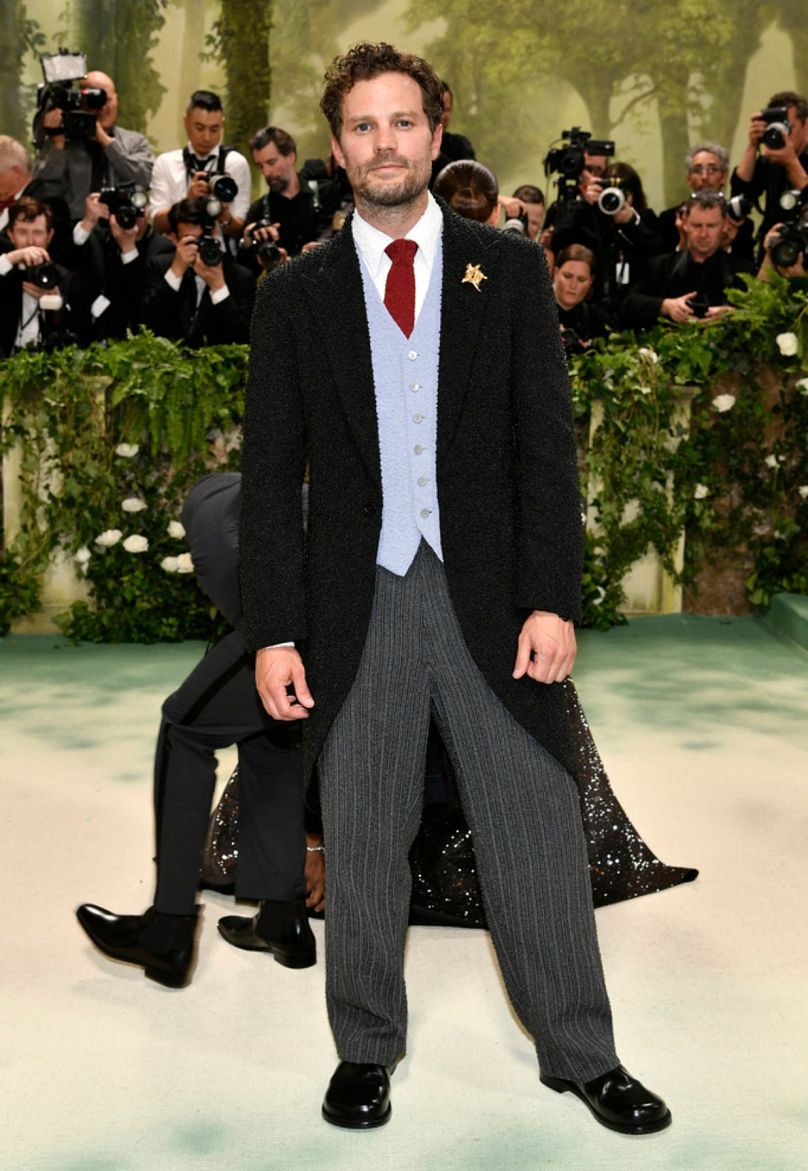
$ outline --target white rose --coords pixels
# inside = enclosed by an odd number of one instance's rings
[[[92,555],[90,550],[87,546],[83,546],[78,549],[74,555],[74,559],[83,569],[87,565]]]
[[[178,570],[178,558],[174,556],[165,556],[161,562],[161,568],[168,573],[176,573]]]
[[[694,498],[698,500],[706,498],[709,494],[709,488],[705,485],[700,483],[696,485],[694,492]]]
[[[768,467],[773,469],[776,468],[781,461],[780,457],[774,454],[770,454],[764,461],[764,462]]]
[[[139,533],[126,538],[123,543],[123,548],[130,553],[141,553],[147,551],[149,546],[147,538]]]
[[[115,453],[122,458],[132,458],[138,454],[139,448],[139,444],[131,444],[121,443],[115,447]]]
[[[125,512],[134,513],[147,509],[147,504],[142,499],[135,497],[128,497],[122,503],[122,507]]]
[[[595,596],[593,599],[593,604],[597,606],[601,604],[604,599],[606,595],[606,591],[603,587],[597,586]]]
[[[167,530],[169,536],[176,539],[181,539],[185,537],[186,531],[182,523],[176,520],[173,520],[168,523]]]
[[[194,571],[194,564],[190,553],[186,552],[181,554],[177,557],[177,572],[182,574],[193,573]]]
[[[793,332],[787,332],[777,335],[776,342],[782,356],[795,356],[798,350],[798,340],[796,336]]]
[[[798,380],[795,387],[799,390],[801,394],[808,394],[808,377]]]
[[[729,394],[723,394],[715,397],[712,403],[712,408],[720,413],[728,411],[733,407],[736,401],[736,396]]]
[[[801,485],[798,487],[798,491],[801,497],[804,499],[808,498],[808,485]]]
[[[639,392],[645,395],[648,395],[652,393],[652,387],[640,385],[638,388]]]
[[[105,530],[105,531],[96,538],[94,543],[102,547],[111,547],[118,543],[123,535],[121,530],[115,529]]]
[[[638,351],[639,355],[648,360],[654,364],[658,364],[658,355],[651,347],[640,347]]]

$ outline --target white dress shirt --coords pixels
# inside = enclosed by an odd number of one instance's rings
[[[415,308],[414,321],[416,321],[425,300],[443,225],[443,216],[439,207],[432,195],[428,193],[427,207],[419,220],[403,237],[419,244],[414,259],[415,289]],[[386,281],[393,263],[384,250],[391,242],[392,238],[363,219],[355,210],[351,223],[355,245],[366,265],[380,298],[384,300]]]
[[[185,198],[190,180],[186,168],[182,148],[159,155],[155,162],[152,176],[149,214],[152,219],[156,213],[168,211],[172,205]],[[251,201],[251,177],[249,165],[245,157],[237,151],[229,150],[225,158],[224,169],[238,184],[238,193],[230,206],[232,216],[244,220]],[[218,145],[202,162],[207,170],[215,169],[210,166],[218,156],[220,149]]]

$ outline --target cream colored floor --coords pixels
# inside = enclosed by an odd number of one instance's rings
[[[120,912],[140,912],[151,896],[150,753],[161,698],[195,661],[199,647],[66,647],[49,638],[11,638],[0,643],[0,711],[4,893],[0,1164],[14,1171],[153,1171],[280,1168],[500,1171],[525,1168],[714,1170],[808,1168],[806,866],[808,827],[808,657],[750,621],[642,619],[606,635],[585,634],[576,680],[617,792],[649,842],[666,861],[701,868],[697,883],[598,911],[597,919],[624,1063],[669,1100],[675,1124],[662,1135],[630,1140],[600,1128],[570,1095],[560,1097],[539,1086],[531,1045],[509,1010],[485,933],[413,928],[407,958],[411,1013],[409,1057],[395,1075],[393,1118],[388,1127],[362,1135],[336,1131],[319,1119],[319,1102],[335,1061],[323,1004],[323,966],[296,973],[223,944],[214,927],[230,900],[208,893],[198,969],[190,988],[172,992],[144,979],[139,969],[112,963],[91,949],[72,916],[78,902],[94,901]]]

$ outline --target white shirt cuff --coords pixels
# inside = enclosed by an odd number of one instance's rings
[[[131,263],[139,256],[137,248],[133,248],[132,250],[121,253],[121,260],[124,265]]]
[[[179,292],[182,282],[182,278],[177,276],[170,268],[166,271],[164,279],[174,292]]]
[[[100,294],[93,302],[90,307],[91,315],[95,321],[104,313],[111,303],[111,302],[107,297],[102,294]]]
[[[226,285],[212,293],[210,297],[211,304],[216,305],[222,302],[230,296],[228,287]]]
[[[89,239],[90,233],[86,229],[82,227],[81,222],[77,222],[74,227],[73,232],[73,241],[78,246],[82,246]]]
[[[0,276],[5,276],[12,270],[13,266],[9,261],[5,254],[0,254]]]
[[[273,644],[259,649],[277,649],[286,647],[293,648],[295,644],[292,642],[282,642],[284,643]]]

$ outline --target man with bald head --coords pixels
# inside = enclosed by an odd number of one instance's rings
[[[88,73],[81,83],[81,88],[100,88],[105,92],[107,101],[96,113],[95,135],[89,138],[72,138],[63,134],[63,112],[57,108],[45,114],[43,121],[48,140],[38,155],[34,170],[35,191],[38,198],[61,197],[67,201],[72,220],[80,220],[84,214],[87,197],[103,188],[129,182],[149,189],[155,156],[145,136],[117,125],[118,97],[114,81],[102,71],[93,70]]]

